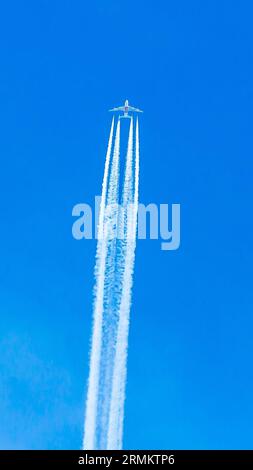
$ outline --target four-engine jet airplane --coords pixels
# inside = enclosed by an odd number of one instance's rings
[[[129,116],[128,113],[129,112],[139,112],[137,113],[143,112],[143,111],[137,108],[130,106],[128,100],[126,100],[124,104],[124,106],[117,107],[109,110],[111,112],[123,111],[125,113],[121,116],[119,117],[124,118],[131,118],[130,114]]]

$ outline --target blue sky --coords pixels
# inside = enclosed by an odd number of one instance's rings
[[[140,200],[144,203],[181,203],[181,248],[174,252],[161,251],[160,242],[140,240],[137,247],[130,340],[124,448],[227,449],[252,448],[253,392],[252,356],[252,169],[252,6],[250,1],[155,1],[27,1],[10,1],[1,6],[0,25],[1,57],[0,92],[1,218],[0,309],[0,412],[1,418],[0,449],[73,449],[81,446],[91,324],[95,241],[77,241],[72,238],[72,207],[79,202],[93,203],[94,196],[100,192],[110,119],[106,109],[120,104],[125,98],[145,111],[141,119],[141,151]]]

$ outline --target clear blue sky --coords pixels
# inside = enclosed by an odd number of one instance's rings
[[[92,296],[95,241],[75,241],[71,235],[73,205],[80,202],[92,203],[94,196],[100,192],[110,119],[107,109],[126,99],[146,111],[141,118],[141,155],[140,198],[143,203],[180,203],[182,215],[181,248],[174,252],[162,252],[158,241],[138,241],[130,339],[124,448],[175,448],[179,449],[252,448],[253,392],[252,354],[252,195],[252,78],[252,6],[250,1],[132,1],[10,1],[1,6],[0,25],[1,56],[0,93],[1,216],[0,315],[0,448],[47,449],[80,448],[81,444],[92,310]]]

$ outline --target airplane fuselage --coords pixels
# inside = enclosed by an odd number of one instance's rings
[[[129,106],[128,105],[128,100],[126,100],[124,106],[124,117],[127,117],[128,115]]]

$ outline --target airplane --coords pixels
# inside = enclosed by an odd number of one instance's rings
[[[129,116],[128,113],[129,112],[135,112],[142,113],[143,111],[137,108],[130,106],[128,100],[125,100],[124,106],[117,107],[109,110],[111,112],[123,111],[125,113],[119,117],[122,118],[131,118],[130,114]]]

